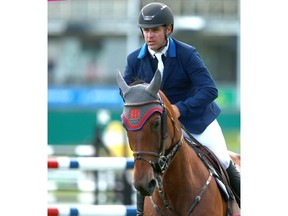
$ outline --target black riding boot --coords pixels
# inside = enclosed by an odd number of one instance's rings
[[[229,166],[226,170],[229,176],[230,182],[231,187],[235,194],[237,202],[240,208],[240,177],[240,173],[239,169],[235,166],[234,162],[230,161],[230,165]]]
[[[137,193],[136,199],[137,207],[137,212],[136,216],[143,216],[144,202],[145,197],[143,196],[138,192]]]

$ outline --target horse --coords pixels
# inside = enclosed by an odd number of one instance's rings
[[[132,182],[136,190],[143,196],[145,196],[144,205],[144,216],[193,216],[210,215],[217,216],[227,216],[227,201],[222,194],[211,172],[187,142],[183,135],[181,128],[181,124],[173,111],[171,104],[165,95],[160,89],[161,81],[161,73],[157,70],[150,84],[145,83],[133,85],[128,85],[123,78],[120,71],[118,72],[117,81],[125,103],[121,116],[123,125],[126,131],[129,145],[134,157],[133,177]]]

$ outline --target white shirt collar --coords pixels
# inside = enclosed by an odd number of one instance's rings
[[[166,46],[159,52],[163,54],[164,54],[165,58],[166,57],[168,48],[169,46],[169,39],[166,40],[168,41]],[[153,58],[155,58],[155,54],[156,52],[152,50],[148,47],[148,50],[150,54],[151,54]]]

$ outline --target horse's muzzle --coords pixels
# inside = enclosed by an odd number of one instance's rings
[[[147,183],[143,184],[143,181],[142,183],[135,181],[133,183],[134,186],[137,191],[139,191],[142,196],[151,196],[154,191],[154,190],[156,186],[156,181],[157,180],[153,179],[151,180]]]

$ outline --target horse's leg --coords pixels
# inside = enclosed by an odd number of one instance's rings
[[[156,216],[160,215],[158,216],[162,215],[151,202],[150,197],[148,196],[145,197],[144,208],[144,212],[143,216]]]

